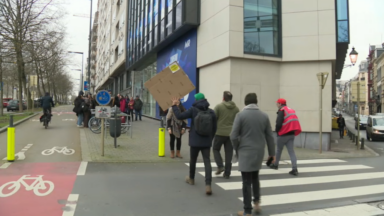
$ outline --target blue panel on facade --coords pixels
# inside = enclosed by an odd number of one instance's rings
[[[168,66],[171,62],[177,61],[179,65],[183,68],[189,78],[196,87],[197,85],[196,75],[197,59],[197,30],[192,30],[174,42],[169,46],[157,54],[157,73],[158,73]],[[182,99],[183,104],[186,109],[190,108],[194,102],[194,94],[197,92],[194,90],[191,92]],[[156,117],[159,118],[159,108],[157,104],[156,113]]]

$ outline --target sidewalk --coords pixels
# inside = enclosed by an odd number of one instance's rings
[[[122,134],[117,140],[118,147],[114,149],[114,139],[108,135],[104,143],[104,156],[101,156],[101,134],[95,134],[87,128],[80,128],[80,136],[83,159],[83,161],[104,162],[189,162],[188,131],[182,138],[182,145],[181,149],[182,159],[177,158],[173,159],[170,158],[169,135],[166,133],[165,153],[165,157],[158,157],[158,133],[160,122],[155,120],[143,117],[143,121],[136,121],[132,123],[133,134],[132,138],[126,134]],[[331,142],[332,151],[325,151],[321,154],[316,150],[297,148],[295,150],[298,159],[313,159],[369,157],[376,156],[376,154],[366,146],[365,150],[356,149],[355,145],[346,136],[343,140],[338,138],[338,131],[332,131]],[[283,161],[290,158],[285,148],[282,155]],[[211,151],[211,161],[215,160]],[[265,158],[268,155],[266,147]],[[202,161],[201,154],[198,160]]]

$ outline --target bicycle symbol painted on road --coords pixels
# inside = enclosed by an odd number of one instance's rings
[[[13,195],[17,192],[18,192],[21,187],[22,184],[28,192],[29,191],[33,190],[34,194],[38,196],[46,196],[51,193],[54,189],[54,185],[53,182],[49,181],[44,181],[43,179],[43,175],[39,175],[36,177],[27,177],[31,175],[23,175],[21,178],[16,181],[12,181],[4,184],[0,187],[0,197],[8,197]],[[36,180],[30,185],[29,185],[23,180]],[[5,192],[4,194],[4,190],[7,190],[11,192]]]
[[[60,147],[56,146],[51,149],[47,149],[43,151],[42,150],[42,155],[51,155],[55,152],[64,154],[65,155],[71,155],[75,153],[75,150],[74,149],[70,149],[65,146],[66,147]]]

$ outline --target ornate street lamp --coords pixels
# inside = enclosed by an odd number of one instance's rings
[[[358,53],[353,46],[352,50],[349,55],[351,63],[352,64],[348,64],[344,65],[343,69],[344,68],[351,67],[355,65],[357,61],[358,57]]]

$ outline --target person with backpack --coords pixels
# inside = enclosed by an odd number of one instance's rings
[[[193,103],[192,107],[185,111],[186,112],[181,112],[178,107],[181,101],[177,97],[172,98],[172,110],[175,116],[178,120],[191,119],[191,124],[189,137],[190,155],[189,174],[186,178],[186,183],[194,186],[194,181],[196,168],[196,164],[199,152],[201,152],[203,157],[204,164],[205,170],[205,192],[208,196],[212,194],[211,181],[212,183],[212,170],[210,156],[210,152],[212,145],[213,138],[216,132],[217,124],[216,116],[213,110],[208,107],[210,106],[203,93],[198,93],[194,96],[196,101]]]

